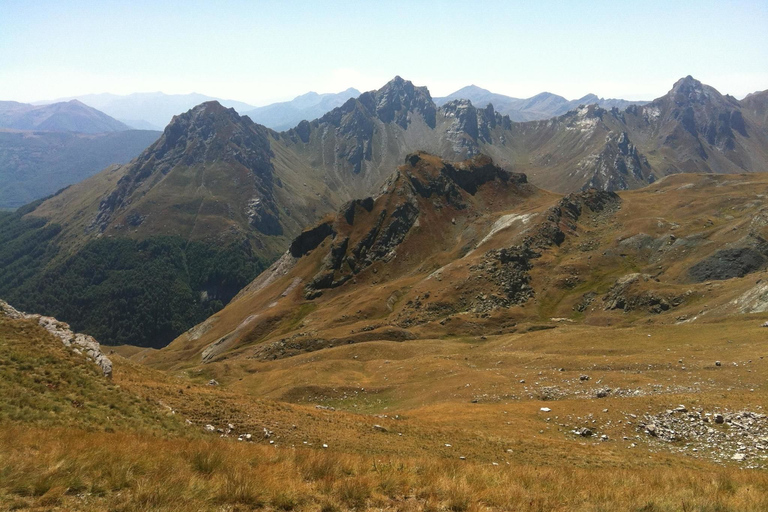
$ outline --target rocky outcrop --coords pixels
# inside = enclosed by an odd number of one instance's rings
[[[318,246],[329,236],[336,236],[331,222],[324,222],[312,228],[305,230],[297,237],[293,241],[289,248],[289,252],[295,259],[307,254]]]
[[[534,291],[530,284],[531,277],[529,272],[532,267],[532,260],[542,255],[524,244],[522,245],[488,251],[480,264],[470,267],[470,272],[475,275],[479,274],[495,287],[495,292],[479,294],[471,303],[470,310],[477,313],[482,313],[501,308],[508,308],[514,305],[524,304],[534,295]]]
[[[345,237],[335,241],[324,259],[324,266],[306,286],[306,296],[311,299],[320,295],[320,290],[338,287],[350,280],[353,276],[377,261],[388,261],[394,256],[397,246],[402,243],[417,219],[419,212],[418,204],[410,197],[389,211],[381,211],[377,221],[363,238],[351,248],[350,239]]]
[[[505,183],[511,183],[522,185],[527,183],[527,178],[525,174],[509,172],[494,164],[491,158],[484,155],[480,155],[464,162],[454,164],[443,162],[442,166],[436,172],[429,170],[431,164],[422,157],[426,153],[414,153],[405,157],[408,167],[403,170],[414,190],[423,198],[430,198],[434,196],[440,196],[449,204],[461,210],[466,206],[462,198],[463,194],[475,195],[480,187],[489,182],[496,180]]]
[[[652,277],[646,274],[634,273],[620,277],[603,298],[605,310],[622,310],[626,312],[643,309],[653,314],[658,314],[680,305],[684,300],[685,296],[669,296],[652,291],[639,289],[639,284],[650,281]]]
[[[588,157],[579,164],[583,166],[588,166],[594,171],[591,179],[584,185],[584,189],[593,188],[610,191],[634,188],[641,184],[653,183],[656,179],[647,160],[630,140],[627,132],[607,134],[605,145],[599,154]]]
[[[61,322],[54,318],[35,314],[27,314],[19,311],[0,299],[0,315],[13,319],[30,319],[35,321],[53,335],[60,339],[65,346],[70,348],[75,352],[86,356],[99,366],[105,377],[111,378],[112,374],[112,361],[101,352],[99,343],[92,337],[88,335],[80,333],[73,333],[67,323]]]
[[[559,246],[565,241],[567,233],[574,233],[577,228],[577,222],[585,210],[598,214],[612,214],[620,207],[620,199],[615,193],[592,189],[579,193],[571,194],[561,199],[557,205],[546,212],[546,218],[527,235],[520,244],[506,248],[490,250],[484,256],[483,262],[470,268],[472,277],[480,277],[488,281],[493,291],[479,295],[471,304],[471,311],[482,313],[525,303],[534,296],[534,291],[530,284],[531,277],[529,272],[533,265],[532,261],[541,256],[541,252],[553,246]]]
[[[555,245],[559,246],[565,239],[566,233],[576,231],[576,224],[586,208],[594,214],[612,215],[620,208],[621,198],[613,192],[591,189],[582,192],[569,194],[546,212],[546,220],[538,226],[536,230],[525,239],[524,245],[533,248],[543,249]]]
[[[335,221],[328,221],[302,233],[291,245],[290,253],[295,257],[305,254],[331,236],[333,240],[321,268],[305,287],[305,296],[309,299],[319,296],[323,290],[341,286],[356,275],[376,262],[388,262],[395,256],[398,247],[406,238],[424,208],[438,210],[449,206],[458,211],[466,208],[471,196],[475,195],[482,186],[492,181],[520,186],[527,184],[526,175],[509,172],[495,165],[489,157],[480,156],[464,162],[450,163],[441,160],[438,165],[433,157],[424,153],[414,153],[406,156],[406,163],[388,180],[384,193],[375,200],[369,198],[349,202],[342,207]],[[352,227],[358,227],[362,224],[367,230],[353,239],[348,233]]]

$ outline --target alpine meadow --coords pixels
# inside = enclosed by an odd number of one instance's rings
[[[760,512],[768,510],[768,76],[768,5],[754,0],[730,2],[514,2],[439,0],[361,4],[342,0],[287,3],[266,2],[7,2],[0,17],[0,511],[289,511]]]

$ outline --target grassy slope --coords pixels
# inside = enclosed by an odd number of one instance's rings
[[[645,434],[631,415],[655,414],[681,404],[707,412],[762,410],[768,393],[764,380],[768,350],[761,326],[767,314],[727,317],[714,314],[692,324],[670,325],[675,313],[659,316],[652,324],[645,313],[595,312],[595,326],[550,322],[547,316],[569,307],[567,297],[582,292],[540,287],[547,278],[558,279],[548,265],[583,266],[578,273],[608,284],[627,269],[571,244],[542,264],[542,271],[533,277],[542,292],[514,333],[493,335],[472,317],[463,322],[480,326],[477,336],[468,328],[427,326],[420,339],[402,342],[379,341],[338,347],[271,362],[235,357],[200,366],[193,350],[180,369],[162,373],[115,356],[115,382],[93,381],[95,368],[73,365],[71,355],[54,343],[50,357],[40,353],[39,343],[46,335],[30,324],[2,324],[11,374],[3,379],[10,414],[0,439],[0,499],[4,508],[150,510],[291,509],[480,510],[764,510],[768,503],[768,481],[762,471],[741,471],[742,465],[764,465],[764,459],[750,458],[741,464],[730,461],[730,454],[700,447],[694,438],[668,445]],[[621,232],[660,234],[673,218],[681,224],[674,230],[681,238],[706,227],[717,246],[742,236],[738,227],[756,217],[751,201],[731,199],[763,193],[754,176],[714,179],[714,188],[701,181],[670,202],[665,194],[689,183],[692,177],[679,176],[645,191],[624,194],[624,204],[606,232],[584,221],[579,244],[593,237],[612,244]],[[358,293],[327,293],[316,308],[284,299],[276,335],[317,327],[339,333],[386,319],[392,289],[422,286],[405,264],[360,277]],[[708,302],[738,294],[755,276],[700,287]],[[492,219],[467,221],[458,216],[456,229],[468,237],[483,237]],[[254,434],[254,444],[203,433],[203,424]],[[416,260],[427,274],[454,258],[450,243],[430,260]],[[574,436],[570,431],[584,425],[610,438],[606,442]],[[633,392],[595,399],[595,391],[602,387]],[[71,415],[72,400],[87,404],[88,415]],[[667,272],[679,277],[686,265],[677,256]],[[526,325],[545,324],[555,329],[526,332]],[[279,296],[288,283],[277,281],[271,294]],[[132,349],[124,352],[137,360],[149,354]],[[396,281],[372,287],[389,272]],[[192,420],[193,427],[174,427],[182,419]],[[65,383],[51,392],[48,381]],[[310,272],[317,261],[300,262]],[[222,386],[204,385],[214,377]],[[587,274],[587,261],[597,268]],[[542,208],[534,199],[527,207]],[[373,430],[377,423],[389,432]]]
[[[24,422],[5,422],[0,441],[0,508],[44,510],[252,510],[521,510],[525,511],[688,510],[759,511],[768,506],[768,479],[764,471],[742,471],[736,463],[714,464],[706,451],[691,452],[686,440],[670,445],[643,434],[629,415],[661,411],[681,403],[702,411],[759,410],[768,394],[763,378],[768,347],[760,335],[764,314],[716,324],[617,329],[574,326],[511,336],[376,343],[339,347],[276,362],[229,361],[180,372],[160,373],[115,356],[115,387],[125,396],[135,396],[150,409],[137,426],[117,423],[105,433],[101,415],[84,432],[34,426]],[[195,422],[171,437],[138,434],[162,406],[176,413],[165,418]],[[589,398],[596,387],[652,390],[657,383],[662,389],[636,397]],[[253,443],[201,432],[206,422],[222,428],[233,422],[234,434],[253,433]],[[610,438],[606,442],[575,436],[569,430],[586,425]],[[571,394],[542,401],[543,391],[571,390]],[[53,360],[42,358],[39,373],[44,373]],[[204,385],[213,376],[223,384],[215,387]],[[24,336],[35,326],[13,327]],[[591,375],[587,383],[578,381],[579,374]],[[715,359],[723,359],[724,367],[714,368]],[[69,420],[42,424],[65,426]],[[388,431],[373,430],[374,423]]]
[[[123,390],[116,384],[102,377],[98,368],[83,356],[72,351],[32,320],[13,320],[0,317],[0,393],[3,397],[0,407],[0,421],[6,424],[21,424],[40,427],[75,427],[86,430],[112,432],[116,430],[154,431],[161,432],[170,431],[179,426],[177,421],[170,420],[154,406]]]

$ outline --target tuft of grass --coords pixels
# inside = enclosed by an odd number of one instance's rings
[[[364,509],[367,501],[372,495],[372,484],[370,476],[353,476],[341,479],[336,487],[335,493],[343,504],[350,508],[359,509]]]
[[[221,453],[208,448],[204,448],[194,453],[191,458],[191,465],[194,470],[204,476],[210,476],[215,472],[221,468],[224,463]]]
[[[265,502],[262,491],[250,474],[242,469],[238,468],[225,476],[223,483],[220,487],[216,497],[217,503],[236,505],[243,505],[251,507],[262,507]]]

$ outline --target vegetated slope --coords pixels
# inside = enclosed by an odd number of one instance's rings
[[[583,105],[595,104],[606,109],[616,108],[623,110],[631,105],[645,105],[648,101],[631,101],[620,99],[610,99],[600,98],[593,94],[589,94],[579,99],[569,100],[555,94],[544,92],[530,98],[523,99],[497,94],[474,85],[470,85],[452,93],[445,97],[435,98],[435,102],[439,107],[454,100],[467,100],[477,107],[484,108],[489,104],[493,104],[494,108],[503,115],[508,115],[510,119],[517,122],[548,119],[562,115]]]
[[[89,177],[112,164],[126,163],[136,156],[159,137],[160,132],[139,130],[128,130],[97,134],[78,134],[66,132],[20,131],[0,130],[0,208],[16,208],[43,197],[49,196],[60,189]]]
[[[95,236],[142,239],[153,236],[177,236],[190,241],[205,241],[220,246],[235,243],[251,248],[262,258],[273,258],[280,254],[293,235],[336,202],[336,198],[313,179],[302,164],[279,143],[279,135],[214,102],[208,102],[176,117],[156,142],[129,164],[107,170],[66,190],[41,204],[31,214],[67,222],[66,230],[73,243]]]
[[[768,184],[760,175],[670,177],[644,190],[615,194],[592,191],[562,198],[534,187],[481,156],[465,163],[448,163],[428,154],[415,154],[392,177],[383,196],[349,203],[334,217],[301,234],[272,274],[265,274],[217,316],[162,351],[120,350],[158,366],[180,366],[169,373],[142,367],[115,354],[113,382],[103,379],[95,365],[72,352],[32,321],[0,319],[2,410],[9,415],[0,436],[0,508],[220,510],[223,506],[305,510],[356,508],[533,510],[606,506],[616,509],[718,506],[721,510],[760,511],[768,502],[768,485],[764,472],[741,469],[765,467],[760,446],[768,424],[760,408],[765,403],[763,313],[725,318],[711,308],[754,282],[755,277],[695,285],[683,307],[708,310],[700,320],[673,326],[663,302],[632,299],[668,286],[665,274],[628,281],[635,286],[592,301],[587,325],[547,319],[594,283],[614,283],[627,259],[647,258],[649,269],[664,265],[680,279],[697,280],[687,263],[709,261],[708,253],[748,232],[762,233],[762,200]],[[235,335],[203,364],[196,343],[255,306],[240,325],[252,342]],[[608,328],[605,323],[627,319],[637,326]],[[648,234],[625,240],[616,235],[625,232]],[[556,294],[565,289],[571,293],[558,303]],[[599,309],[614,304],[627,312]],[[658,309],[660,322],[646,322]]]
[[[48,508],[88,510],[219,510],[223,507],[306,510],[332,509],[472,509],[529,511],[605,507],[618,510],[642,508],[705,508],[714,504],[721,510],[760,512],[768,502],[765,472],[742,470],[761,466],[760,451],[750,442],[765,425],[762,414],[749,412],[766,397],[759,384],[764,361],[745,362],[765,348],[754,317],[750,323],[669,329],[650,327],[623,330],[566,328],[529,334],[342,346],[296,358],[265,362],[243,359],[170,373],[143,368],[114,354],[116,369],[113,382],[81,372],[78,358],[40,348],[36,337],[48,334],[30,323],[12,331],[0,320],[1,343],[10,340],[2,385],[9,388],[8,406],[23,401],[22,416],[4,423],[0,436],[0,507],[18,510]],[[666,441],[669,425],[714,431],[696,438],[683,429],[677,442]],[[723,368],[714,367],[712,360],[727,350]],[[686,356],[687,371],[669,362]],[[607,385],[614,389],[604,399],[594,396]],[[659,438],[645,432],[657,420]],[[716,437],[720,443],[713,449],[706,439]],[[204,385],[214,375],[220,384]],[[728,419],[718,425],[715,414]],[[679,403],[691,404],[681,413]]]
[[[206,360],[213,360],[221,353],[268,338],[278,332],[293,330],[305,314],[345,290],[360,292],[333,306],[345,318],[357,318],[366,307],[371,285],[378,285],[377,295],[389,289],[384,281],[401,279],[409,283],[416,269],[429,273],[470,251],[481,226],[487,221],[486,210],[497,211],[516,205],[531,209],[552,196],[527,184],[524,176],[510,173],[496,166],[485,156],[456,165],[446,163],[433,156],[421,153],[410,155],[408,164],[390,178],[382,196],[348,202],[338,215],[304,232],[295,239],[287,253],[268,270],[241,292],[233,304],[221,314],[234,315],[223,321],[215,317],[179,338],[169,349],[200,354]],[[401,292],[391,289],[387,298],[374,315],[384,315],[400,298]],[[311,337],[303,341],[319,349],[334,342]],[[522,298],[509,282],[510,295],[500,301],[516,302]],[[400,329],[393,329],[391,336],[411,336]],[[294,302],[297,297],[306,297],[307,301]],[[468,302],[459,307],[472,307]],[[522,275],[510,279],[525,279]],[[278,299],[284,293],[287,300]]]
[[[41,312],[64,319],[80,330],[93,335],[105,342],[160,346],[221,307],[283,250],[292,236],[316,217],[326,198],[296,194],[296,187],[310,187],[311,178],[298,175],[301,169],[281,147],[271,148],[272,133],[216,103],[208,103],[174,119],[157,142],[128,165],[113,167],[44,201],[4,218],[3,243],[9,268],[19,268],[19,260],[24,261],[23,279],[9,271],[1,283],[4,296],[24,309]],[[29,255],[22,248],[41,238],[46,240]]]
[[[520,175],[503,171],[483,157],[453,164],[424,153],[414,155],[393,175],[383,196],[353,202],[296,238],[283,259],[244,290],[224,310],[159,351],[125,351],[132,359],[204,382],[214,378],[224,412],[241,402],[243,409],[208,422],[225,430],[228,422],[236,426],[230,435],[266,429],[256,443],[333,453],[363,453],[376,462],[370,476],[389,473],[378,464],[403,467],[402,457],[426,457],[433,461],[455,461],[455,479],[478,465],[494,471],[493,488],[509,474],[523,480],[533,467],[565,487],[557,502],[573,509],[608,500],[618,509],[647,506],[674,508],[681,499],[690,507],[718,501],[724,509],[759,509],[768,496],[763,482],[746,502],[728,504],[714,488],[666,502],[668,494],[643,494],[648,486],[629,485],[630,494],[595,497],[593,488],[569,481],[586,470],[643,482],[652,474],[680,475],[685,471],[733,482],[732,468],[765,468],[763,436],[768,432],[768,421],[762,409],[767,391],[761,375],[767,364],[761,326],[767,315],[762,266],[746,277],[730,278],[734,258],[718,255],[719,250],[746,250],[752,236],[764,236],[760,196],[768,192],[768,181],[760,175],[713,176],[683,174],[665,179],[645,189],[617,194],[592,190],[562,197],[534,188]],[[486,495],[482,482],[461,480],[465,502],[506,510],[535,510],[530,499],[557,508],[531,487],[525,504],[505,489]],[[191,399],[167,391],[168,403],[181,407]],[[703,281],[698,269],[702,263],[720,270]],[[675,492],[692,485],[679,479]],[[376,500],[373,489],[366,499],[368,507]]]
[[[403,340],[443,336],[520,332],[542,322],[551,327],[553,317],[595,325],[652,321],[667,324],[727,316],[735,313],[767,311],[765,286],[746,275],[768,268],[767,221],[761,197],[768,193],[768,182],[762,174],[721,176],[685,174],[667,178],[647,188],[618,194],[590,190],[560,198],[530,186],[522,175],[510,175],[484,157],[453,165],[426,154],[412,155],[390,180],[386,192],[377,198],[348,203],[338,215],[300,234],[280,260],[241,292],[232,303],[204,323],[182,335],[166,349],[150,356],[159,362],[207,362],[234,356],[270,360],[345,344],[377,340]]]
[[[129,127],[106,114],[75,100],[39,106],[9,101],[0,101],[0,128],[23,130],[87,133],[93,134],[129,130]]]
[[[297,97],[290,101],[275,103],[245,111],[238,111],[243,115],[247,115],[255,122],[275,130],[283,131],[294,127],[303,120],[312,120],[320,117],[329,111],[344,104],[349,99],[361,95],[360,91],[350,88],[342,92],[321,94],[310,92]]]

